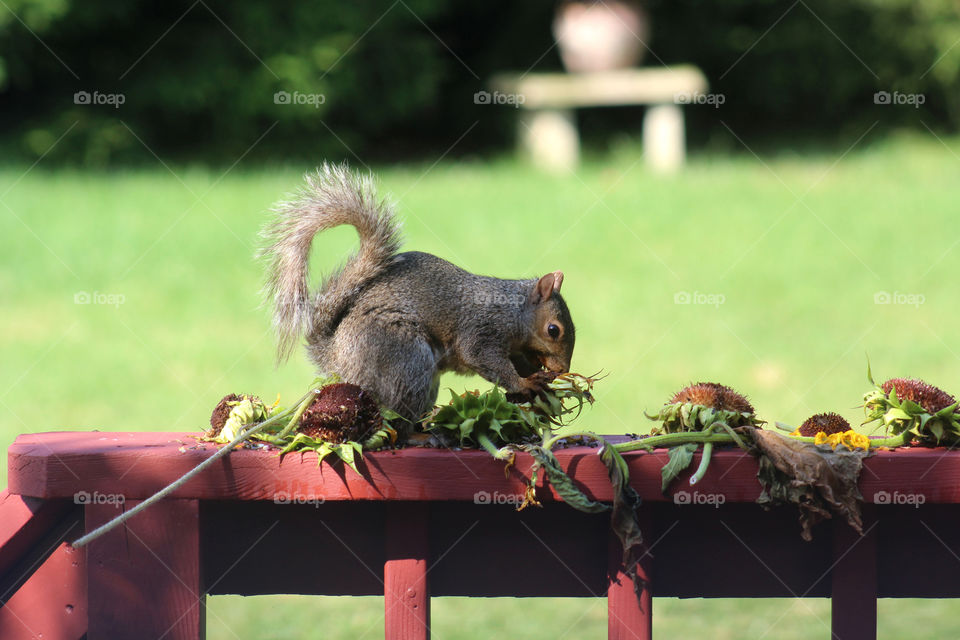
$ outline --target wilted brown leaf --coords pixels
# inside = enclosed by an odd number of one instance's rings
[[[761,429],[753,429],[749,434],[757,447],[754,453],[759,459],[758,479],[765,488],[757,502],[766,507],[790,502],[800,508],[801,537],[808,541],[812,539],[812,528],[815,524],[836,514],[842,516],[858,533],[862,533],[861,503],[863,498],[857,486],[863,461],[870,453],[860,449],[850,451],[840,446],[835,452],[828,446],[820,446],[786,437],[775,432]]]

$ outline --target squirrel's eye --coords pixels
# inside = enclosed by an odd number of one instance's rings
[[[560,329],[557,325],[553,324],[548,324],[547,331],[549,336],[554,339],[558,338],[560,334]]]

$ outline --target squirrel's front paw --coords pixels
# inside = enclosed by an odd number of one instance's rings
[[[509,402],[517,403],[530,402],[537,396],[544,397],[550,383],[557,377],[558,373],[547,371],[538,371],[529,376],[520,380],[520,390],[515,392],[507,393],[506,397]]]

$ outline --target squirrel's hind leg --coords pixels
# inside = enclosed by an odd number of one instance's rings
[[[414,423],[422,419],[435,403],[438,389],[438,359],[426,338],[415,333],[389,326],[377,331],[365,331],[349,335],[337,335],[335,339],[339,344],[332,351],[337,354],[336,361],[330,368],[340,374],[344,380],[358,385],[371,392],[380,404],[394,411]]]

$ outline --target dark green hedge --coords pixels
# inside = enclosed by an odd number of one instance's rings
[[[357,155],[367,160],[439,155],[469,130],[453,153],[495,150],[511,143],[514,111],[508,106],[474,105],[473,95],[491,74],[507,69],[559,69],[550,31],[553,3],[492,1],[472,3],[408,0],[375,3],[228,1],[91,3],[74,0],[6,0],[0,11],[0,147],[7,156],[38,157],[67,131],[50,155],[50,159],[96,165],[152,158],[145,145],[166,160],[203,160],[230,163],[246,152],[248,158],[310,160]],[[960,81],[960,21],[954,1],[865,0],[797,2],[664,0],[650,3],[654,27],[648,64],[694,61],[726,99],[720,110],[701,105],[688,109],[693,141],[730,136],[719,120],[744,135],[775,134],[787,139],[800,130],[828,137],[873,123],[952,129],[960,122],[955,99]],[[586,131],[600,139],[616,128],[635,125],[635,112],[614,109],[585,112]],[[875,91],[924,94],[922,107],[873,104]],[[273,96],[282,90],[306,104],[278,104]],[[86,92],[96,104],[75,104],[75,93]]]

